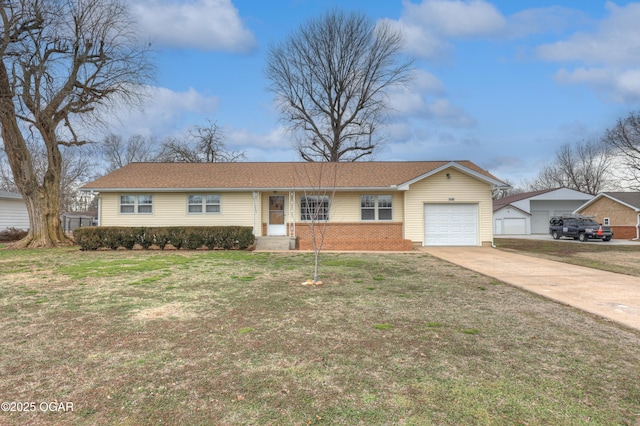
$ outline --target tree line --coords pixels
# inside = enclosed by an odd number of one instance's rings
[[[240,161],[245,159],[245,152],[228,150],[224,141],[224,136],[218,124],[210,120],[204,125],[193,125],[184,137],[168,137],[160,141],[152,137],[133,135],[126,138],[121,135],[109,134],[100,142],[71,148],[62,146],[60,150],[62,160],[60,174],[60,212],[84,211],[91,208],[91,200],[87,199],[87,194],[78,190],[82,185],[88,182],[122,167],[132,162],[186,162],[191,163]],[[19,192],[4,149],[0,149],[0,191]],[[43,179],[47,169],[47,161],[46,152],[41,145],[29,142],[28,147],[34,166],[35,175],[39,180]]]
[[[509,183],[514,187],[510,190],[497,195],[497,198],[524,192],[565,187],[593,195],[607,191],[640,191],[640,112],[629,112],[628,116],[618,119],[614,125],[604,131],[603,135],[599,138],[583,141],[578,141],[561,145],[546,164],[542,167],[536,176],[517,185]]]
[[[0,2],[0,128],[3,146],[0,156],[0,189],[16,191],[23,195],[30,219],[29,235],[15,247],[47,247],[72,243],[61,230],[60,213],[78,205],[77,188],[87,181],[120,167],[133,161],[212,162],[244,160],[246,153],[227,150],[220,127],[213,121],[192,127],[184,138],[166,138],[161,141],[138,135],[126,138],[111,133],[100,140],[91,140],[87,130],[98,126],[106,108],[124,104],[135,105],[144,95],[144,87],[154,74],[149,42],[142,38],[125,0],[8,0]],[[307,21],[281,43],[272,45],[268,50],[265,75],[282,119],[290,131],[294,147],[302,160],[327,162],[369,160],[383,142],[382,128],[390,110],[389,91],[411,81],[414,60],[403,55],[404,35],[387,21],[373,22],[363,13],[346,13],[335,9]],[[531,189],[564,186],[593,194],[621,183],[628,189],[640,189],[640,115],[632,112],[609,129],[601,140],[563,145],[534,181],[525,184]]]

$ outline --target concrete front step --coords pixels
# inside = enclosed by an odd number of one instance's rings
[[[255,250],[275,251],[286,250],[295,250],[296,237],[280,236],[266,236],[264,237],[256,237],[255,244]]]

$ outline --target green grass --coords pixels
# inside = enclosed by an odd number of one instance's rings
[[[321,254],[320,287],[301,286],[314,272],[311,253],[193,252],[84,252],[67,248],[50,250],[0,251],[0,396],[9,401],[72,401],[73,413],[0,413],[0,424],[15,425],[209,424],[296,425],[404,424],[408,425],[511,424],[637,424],[640,420],[640,334],[420,253],[392,254]]]
[[[394,327],[390,324],[377,324],[373,327],[377,330],[389,330],[393,328]]]

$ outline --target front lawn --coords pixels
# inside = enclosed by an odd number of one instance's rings
[[[189,252],[81,252],[75,248],[47,250],[0,251],[0,401],[36,402],[36,412],[0,412],[0,424],[127,424],[313,425],[394,424],[420,425],[437,424],[637,424],[640,420],[640,334],[417,252],[402,254],[321,254],[321,286],[302,286],[314,271],[310,253]],[[73,410],[43,412],[40,402],[71,402]]]
[[[495,238],[495,245],[500,249],[543,258],[597,269],[640,277],[640,242],[627,245],[619,245],[597,240],[585,242],[577,242],[566,240],[554,240],[550,237],[546,240],[541,240],[522,238]]]

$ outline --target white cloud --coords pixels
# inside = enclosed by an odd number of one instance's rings
[[[490,36],[503,31],[506,26],[506,20],[498,10],[490,3],[484,0],[425,0],[418,4],[403,0],[404,9],[400,21],[393,21],[398,27],[402,28],[407,44],[407,50],[418,56],[431,59],[445,57],[452,48],[448,39],[455,38],[469,38],[481,36]]]
[[[218,107],[219,99],[214,96],[206,96],[191,88],[184,92],[176,92],[165,88],[149,86],[145,88],[146,96],[138,107],[133,108],[127,104],[117,105],[111,109],[109,113],[100,114],[107,119],[107,132],[119,134],[127,137],[138,133],[144,136],[153,136],[161,139],[167,136],[174,135],[195,124],[192,120],[198,117],[204,118],[213,116]]]
[[[428,110],[432,117],[436,118],[439,121],[448,125],[449,126],[459,128],[468,128],[476,126],[476,120],[467,113],[463,108],[452,105],[447,99],[439,99],[428,106]]]
[[[581,67],[573,70],[562,69],[557,72],[555,77],[558,82],[564,84],[582,84],[586,85],[598,93],[602,93],[611,100],[623,103],[640,101],[640,68],[625,69],[605,68],[587,68]]]
[[[591,64],[626,65],[638,63],[640,56],[640,27],[638,23],[640,19],[640,3],[631,3],[624,7],[620,7],[608,1],[606,8],[609,12],[609,16],[603,20],[595,31],[591,33],[576,33],[567,40],[539,46],[536,51],[542,59],[561,62],[568,61],[578,61]]]
[[[618,6],[608,1],[605,6],[609,14],[593,31],[576,33],[565,40],[539,46],[536,51],[541,59],[554,62],[580,63],[573,69],[567,67],[560,69],[555,76],[557,81],[564,84],[583,84],[613,100],[620,102],[632,102],[640,100],[640,70],[639,66],[640,58],[640,3],[631,3],[625,6]]]
[[[584,12],[574,9],[558,6],[550,6],[552,7],[526,9],[509,16],[506,30],[506,34],[511,38],[525,37],[532,34],[550,33],[557,33],[563,31],[572,26],[580,24],[586,23],[588,20]]]
[[[237,10],[230,0],[189,0],[185,1],[171,0],[133,0],[132,9],[140,23],[143,32],[153,43],[162,46],[181,48],[193,48],[203,50],[220,50],[240,52],[249,51],[255,47],[256,42],[252,33],[244,27]]]
[[[504,15],[491,3],[485,0],[424,0],[419,3],[404,0],[401,18],[397,21],[389,21],[403,32],[407,43],[407,50],[418,57],[434,60],[441,60],[448,57],[454,49],[452,42],[457,39],[485,38],[489,39],[506,38],[519,38],[534,34],[547,33],[551,32],[556,33],[587,21],[586,15],[581,11],[560,6],[526,9],[509,16]]]
[[[430,120],[453,127],[472,127],[477,123],[463,108],[452,105],[449,100],[443,98],[446,94],[442,81],[430,73],[424,70],[415,70],[410,84],[396,89],[389,94],[389,106],[395,121],[410,120],[414,118],[422,120]]]
[[[279,126],[264,134],[259,134],[243,129],[233,129],[229,128],[224,130],[226,143],[231,148],[238,150],[253,148],[262,150],[279,149],[289,149],[292,147],[291,138],[286,128]]]
[[[504,28],[506,21],[500,12],[490,3],[483,0],[426,0],[419,4],[415,4],[406,0],[403,2],[404,8],[402,20],[411,24],[419,25],[445,37],[473,37],[494,34]]]

